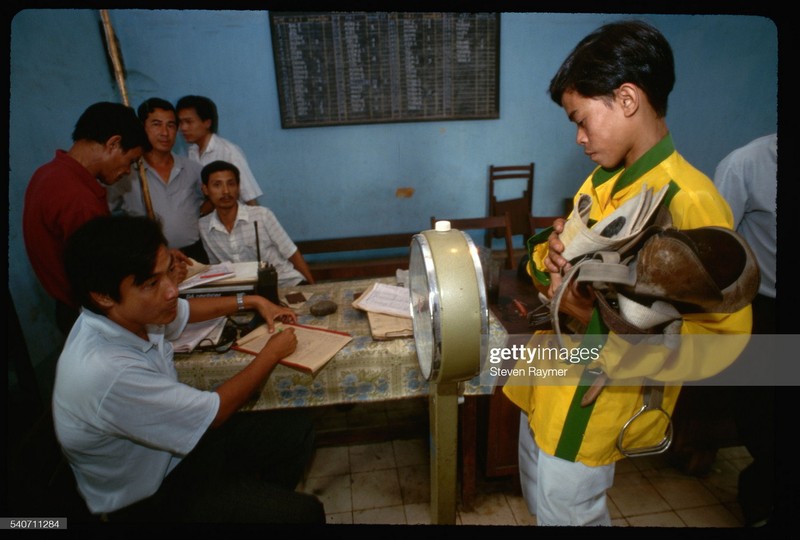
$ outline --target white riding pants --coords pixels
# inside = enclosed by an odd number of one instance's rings
[[[525,413],[521,413],[518,448],[520,480],[524,499],[531,514],[536,516],[538,526],[610,526],[611,522],[606,499],[606,492],[613,484],[615,464],[591,467],[577,462],[571,462],[548,454],[540,450],[535,441]]]

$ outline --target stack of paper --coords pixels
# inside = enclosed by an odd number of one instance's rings
[[[376,282],[353,302],[353,307],[367,312],[373,339],[382,340],[413,336],[413,329],[411,317],[411,305],[409,289],[402,286],[394,286]]]
[[[367,312],[368,319],[372,336],[374,340],[384,340],[408,337],[413,337],[413,324],[411,319],[371,312]]]
[[[219,341],[226,323],[226,317],[221,317],[210,320],[193,323],[188,323],[179,337],[172,342],[175,353],[191,353],[203,340],[207,340],[207,345],[216,345]]]
[[[227,262],[211,265],[200,265],[201,271],[192,274],[179,284],[179,291],[183,291],[201,285],[233,277],[237,274],[232,263]],[[194,270],[191,265],[188,269]]]
[[[353,302],[353,307],[366,311],[410,319],[411,319],[411,303],[409,289],[403,287],[390,285],[376,282]]]
[[[190,257],[189,259],[190,264],[187,265],[187,274],[185,279],[188,279],[202,272],[206,272],[210,268],[210,264],[204,264]]]
[[[257,280],[257,275],[258,263],[255,261],[250,261],[246,262],[241,262],[227,263],[232,265],[234,271],[234,275],[225,277],[214,284],[216,285],[227,285],[236,284],[255,283]]]

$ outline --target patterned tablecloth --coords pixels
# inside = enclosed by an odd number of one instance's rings
[[[428,384],[419,370],[413,338],[401,338],[383,341],[372,340],[366,313],[352,307],[354,294],[364,292],[375,280],[394,285],[395,277],[305,285],[279,292],[283,295],[297,291],[303,292],[307,300],[297,311],[299,324],[321,327],[349,333],[354,338],[341,350],[313,377],[283,365],[278,365],[263,386],[261,392],[243,408],[252,410],[330,405],[343,403],[388,400],[428,395]],[[246,366],[253,357],[245,353],[232,350],[225,353],[210,353],[176,354],[174,359],[180,381],[201,389],[213,389]],[[501,323],[490,311],[490,347],[501,347],[505,345],[507,334]],[[338,307],[336,313],[321,318],[309,314],[309,306],[322,299],[334,301]],[[463,392],[467,395],[490,394],[494,387],[477,377],[463,383]]]

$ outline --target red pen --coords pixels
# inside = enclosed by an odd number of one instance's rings
[[[224,272],[220,273],[202,275],[199,277],[202,279],[206,279],[215,277],[224,276],[229,274],[229,272]]]

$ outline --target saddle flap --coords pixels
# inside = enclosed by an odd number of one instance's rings
[[[760,271],[755,255],[743,237],[734,231],[720,227],[710,226],[683,231],[686,236],[691,239],[698,255],[708,273],[715,282],[721,291],[722,299],[718,305],[711,307],[715,311],[724,313],[735,312],[751,302],[758,292],[760,281]]]
[[[633,287],[620,287],[631,295],[665,300],[673,303],[684,313],[695,311],[726,313],[735,312],[751,302],[757,292],[760,276],[755,257],[744,239],[734,231],[720,227],[708,227],[686,230],[666,229],[649,237],[638,252],[635,263],[637,280]]]

